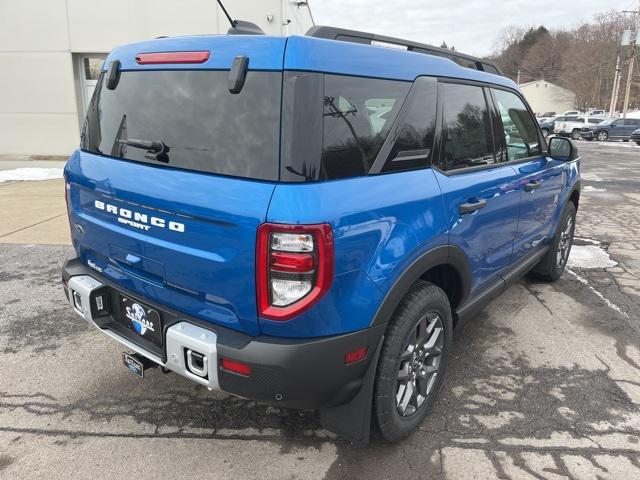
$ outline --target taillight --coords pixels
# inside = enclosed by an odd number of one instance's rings
[[[276,320],[288,320],[309,308],[319,300],[329,289],[332,281],[334,268],[334,250],[332,229],[329,224],[307,225],[267,224],[260,225],[258,230],[257,249],[257,298],[260,317]]]

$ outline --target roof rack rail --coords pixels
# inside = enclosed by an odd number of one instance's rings
[[[459,52],[407,40],[390,37],[364,32],[327,26],[322,26],[318,25],[311,28],[306,34],[306,36],[364,44],[380,46],[399,49],[413,52],[434,55],[450,59],[459,65],[464,67],[499,75],[505,76],[500,69],[494,62],[464,54]]]

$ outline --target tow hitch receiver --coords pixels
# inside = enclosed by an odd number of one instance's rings
[[[126,367],[134,374],[140,377],[140,378],[144,378],[144,371],[152,368],[156,368],[158,365],[154,362],[141,355],[134,353],[130,354],[130,353],[123,352],[123,362]]]

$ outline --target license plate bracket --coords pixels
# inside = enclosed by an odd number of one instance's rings
[[[131,331],[140,337],[151,342],[157,346],[161,347],[163,343],[162,338],[162,319],[160,313],[156,310],[141,302],[131,297],[119,294],[119,311],[120,309],[119,321]]]

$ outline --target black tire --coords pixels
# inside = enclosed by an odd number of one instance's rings
[[[640,147],[640,142],[636,142],[638,146],[639,145]]]
[[[564,209],[555,235],[551,243],[548,251],[540,262],[533,268],[532,273],[539,279],[549,282],[555,282],[562,276],[569,256],[575,231],[576,209],[573,202],[568,202]]]
[[[380,355],[375,383],[373,409],[373,413],[378,432],[387,441],[397,441],[408,436],[420,425],[429,412],[441,385],[452,340],[452,316],[449,301],[443,290],[432,284],[423,281],[419,281],[414,284],[400,303],[389,323]],[[425,392],[424,396],[419,393],[413,399],[412,391]],[[404,413],[400,412],[404,404]],[[404,402],[408,394],[409,400]]]
[[[550,135],[550,133],[549,129],[545,128],[540,129],[542,130],[543,137],[546,138]]]
[[[623,142],[629,142],[630,139],[628,138],[623,138]]]
[[[578,129],[574,129],[571,133],[570,135],[571,139],[575,140],[579,140],[580,138],[580,130]]]

